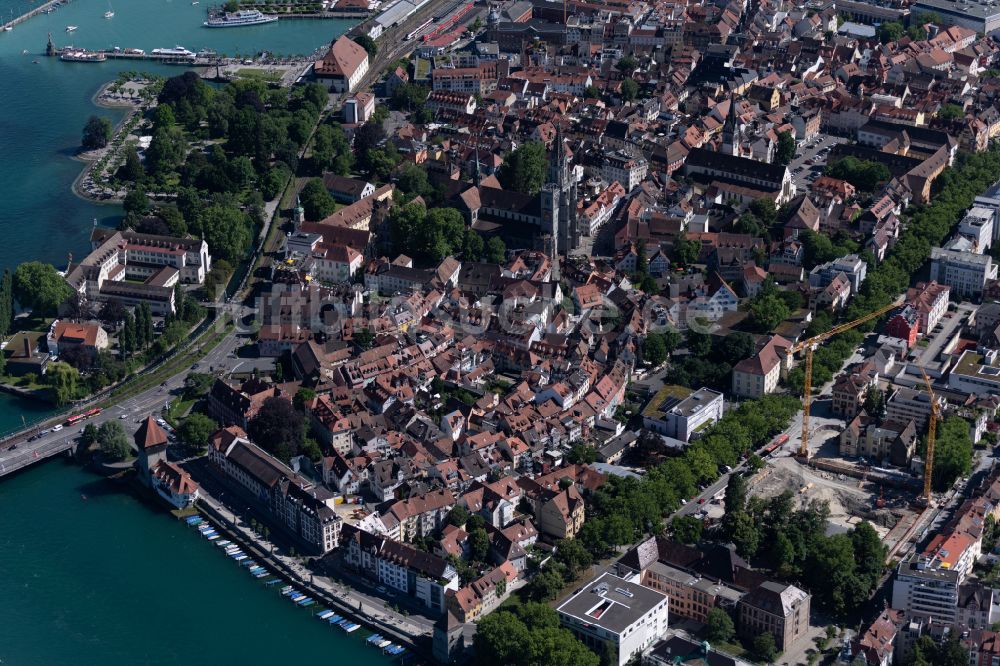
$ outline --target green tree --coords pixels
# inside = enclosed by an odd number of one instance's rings
[[[499,170],[497,175],[504,188],[527,194],[536,194],[540,189],[547,175],[548,163],[544,144],[536,141],[530,141],[523,144],[507,155]]]
[[[449,513],[447,520],[452,525],[459,527],[465,525],[469,518],[469,511],[462,505],[455,505]]]
[[[399,170],[396,184],[399,189],[406,193],[424,197],[431,195],[434,190],[428,179],[427,172],[415,164],[409,164]]]
[[[49,363],[44,379],[52,394],[53,400],[58,407],[64,405],[76,398],[79,386],[80,375],[78,370],[65,362]]]
[[[732,619],[727,612],[720,608],[714,608],[707,613],[706,622],[706,639],[713,643],[723,642],[727,643],[732,641],[735,635],[735,627]]]
[[[671,525],[675,538],[682,543],[691,544],[697,543],[701,538],[703,527],[703,522],[692,516],[683,515],[676,516],[671,520]]]
[[[13,322],[13,277],[9,270],[5,269],[0,280],[0,339],[6,336],[11,330]]]
[[[586,444],[575,444],[571,449],[567,457],[570,464],[589,464],[594,463],[597,459],[597,452],[594,447]]]
[[[49,316],[57,315],[58,307],[72,296],[73,291],[52,265],[36,261],[21,263],[15,270],[12,281],[12,295],[22,308],[31,309],[36,315]]]
[[[524,652],[530,640],[530,633],[528,628],[515,614],[501,610],[487,615],[479,622],[475,636],[474,643],[477,660],[485,664],[500,666],[510,664],[524,664]]]
[[[119,337],[119,346],[123,359],[127,359],[137,349],[136,326],[134,315],[130,312],[126,312],[123,323],[122,331]]]
[[[561,539],[556,544],[555,560],[565,566],[569,578],[575,579],[592,565],[593,560],[592,556],[578,540],[572,539]]]
[[[146,163],[150,174],[157,176],[164,176],[173,171],[183,163],[187,145],[182,130],[177,127],[160,127],[154,130],[150,145],[146,152]]]
[[[305,405],[311,401],[316,397],[316,391],[307,387],[300,387],[293,398],[293,403],[296,409],[303,410],[305,409]]]
[[[234,264],[240,262],[246,255],[253,241],[254,223],[247,213],[233,206],[214,204],[204,209],[198,217],[198,222],[194,231],[207,242],[214,255]]]
[[[937,113],[939,117],[945,120],[958,120],[963,118],[965,114],[963,108],[954,104],[943,104]]]
[[[409,112],[413,112],[422,107],[426,101],[430,91],[427,87],[409,83],[405,83],[396,87],[393,92],[390,102],[395,109],[401,110]]]
[[[254,442],[286,463],[298,452],[303,442],[304,432],[303,418],[294,408],[291,401],[283,397],[275,396],[266,399],[258,412],[250,422],[248,431]]]
[[[189,448],[196,451],[203,451],[207,449],[209,440],[212,434],[218,429],[218,425],[214,420],[203,414],[195,412],[186,417],[178,429],[178,437]]]
[[[688,266],[697,262],[701,249],[701,243],[696,240],[689,240],[684,232],[681,232],[676,238],[673,245],[672,259],[681,266]]]
[[[488,535],[484,528],[477,528],[469,532],[469,556],[472,561],[479,562],[487,562],[490,544]]]
[[[110,420],[102,424],[97,431],[97,441],[103,454],[112,461],[120,461],[126,459],[131,453],[131,443],[128,436],[120,422],[116,420]]]
[[[622,81],[621,90],[622,99],[627,102],[635,100],[639,91],[639,87],[634,79],[629,78]]]
[[[86,123],[83,130],[81,143],[84,150],[93,150],[106,147],[112,136],[112,124],[108,119],[95,116],[91,116]]]
[[[304,210],[306,219],[313,221],[321,220],[333,213],[336,208],[336,203],[321,179],[315,178],[308,181],[303,187],[299,195],[299,199]]]
[[[664,337],[656,333],[649,333],[642,342],[642,354],[643,360],[647,362],[653,367],[657,367],[663,364],[666,360],[668,355],[666,343]]]
[[[779,133],[776,154],[776,159],[779,164],[784,165],[788,165],[795,156],[796,148],[796,142],[791,132],[786,130]]]
[[[98,434],[98,428],[92,423],[86,424],[81,433],[81,439],[82,443],[86,448],[97,442]]]
[[[189,400],[193,400],[205,396],[215,382],[215,378],[212,374],[192,372],[186,376],[184,384],[184,397]]]
[[[764,632],[759,634],[753,639],[752,646],[752,651],[758,660],[767,663],[773,662],[778,654],[774,637],[770,632]]]
[[[775,294],[766,294],[762,293],[751,302],[749,311],[751,324],[757,329],[763,331],[771,331],[791,314],[784,300]]]
[[[969,432],[969,425],[964,419],[958,416],[951,416],[938,425],[936,437],[932,476],[934,489],[940,492],[948,489],[959,477],[967,475],[971,469],[973,448]]]
[[[378,50],[375,42],[368,34],[358,34],[351,39],[364,48],[368,54],[369,58],[373,58],[377,53]]]
[[[893,21],[893,22],[882,23],[878,30],[878,36],[881,42],[884,44],[897,41],[902,38],[905,30],[901,23]]]
[[[623,73],[628,74],[635,70],[637,68],[638,64],[634,57],[628,55],[621,58],[616,64],[616,68]]]
[[[565,583],[560,574],[552,569],[548,568],[538,573],[532,580],[528,587],[528,591],[533,599],[545,602],[552,600],[558,595]]]
[[[828,164],[824,172],[828,176],[848,181],[858,189],[864,192],[873,192],[879,184],[888,181],[891,177],[891,173],[885,165],[877,162],[866,160],[860,160],[852,156],[848,156]]]
[[[506,260],[506,246],[502,238],[498,236],[494,236],[487,241],[485,249],[486,256],[485,259],[488,263],[501,264]]]
[[[128,216],[142,216],[148,213],[151,207],[151,203],[145,191],[139,186],[128,191],[123,202],[123,208]]]
[[[724,498],[724,504],[725,514],[730,514],[744,511],[746,507],[748,492],[746,479],[738,472],[730,475],[728,480]]]

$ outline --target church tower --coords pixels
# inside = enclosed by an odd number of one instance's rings
[[[542,209],[544,214],[546,203],[546,189],[557,199],[549,204],[557,208],[557,214],[553,215],[555,244],[555,252],[564,258],[568,256],[570,251],[580,246],[580,237],[577,218],[577,186],[569,159],[566,154],[565,144],[561,128],[557,128],[552,157],[550,161],[547,187],[543,187],[543,202]]]
[[[729,111],[725,121],[722,133],[722,144],[719,151],[728,155],[739,156],[742,142],[742,134],[738,114],[737,102],[734,96],[730,96],[730,102]]]

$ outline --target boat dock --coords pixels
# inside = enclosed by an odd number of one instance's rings
[[[80,53],[89,54],[95,56],[94,62],[98,62],[104,59],[121,59],[143,61],[153,61],[188,66],[206,66],[216,64],[218,58],[200,57],[196,54],[187,55],[185,54],[155,53],[134,49],[113,49],[89,50],[72,47],[48,48],[45,55],[60,56],[65,54]]]
[[[56,6],[66,4],[72,0],[48,0],[48,1],[34,8],[23,14],[3,23],[0,23],[0,27],[8,27],[12,28],[41,13],[47,13]]]
[[[274,589],[281,596],[286,598],[296,607],[309,609],[310,615],[331,627],[339,629],[348,634],[359,632],[366,644],[381,650],[386,656],[397,658],[404,663],[423,653],[413,637],[365,613],[360,613],[354,606],[284,569],[280,561],[271,559],[266,552],[259,550],[253,542],[245,541],[225,520],[211,504],[201,503],[199,513],[183,520],[187,525],[194,528],[207,540],[216,535],[227,538],[212,541],[223,553],[246,569],[266,587]]]

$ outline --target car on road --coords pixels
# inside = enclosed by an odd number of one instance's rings
[[[698,503],[699,504],[704,504],[705,502],[705,498],[699,498]]]
[[[17,443],[10,445],[7,450],[9,451],[16,450],[17,448]]]
[[[63,429],[64,426],[61,424],[55,425],[52,429],[53,432],[57,432]]]
[[[50,430],[46,429],[40,432],[38,436],[40,437],[48,434]]]
[[[121,414],[119,417],[120,420],[126,420],[128,417],[128,415],[126,414]]]

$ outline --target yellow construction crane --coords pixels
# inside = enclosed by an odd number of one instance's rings
[[[808,458],[809,416],[810,416],[813,355],[814,349],[827,340],[837,335],[874,319],[899,306],[901,300],[897,299],[896,301],[855,320],[835,326],[828,331],[798,343],[789,348],[787,352],[789,359],[798,352],[805,351],[803,411],[801,443],[799,455],[804,458]]]
[[[924,483],[923,498],[927,506],[931,506],[931,493],[932,473],[935,443],[936,433],[936,422],[940,415],[936,397],[933,391],[930,379],[923,368],[921,368],[921,373],[931,401],[931,413],[928,421],[927,442],[925,455],[924,476]]]

